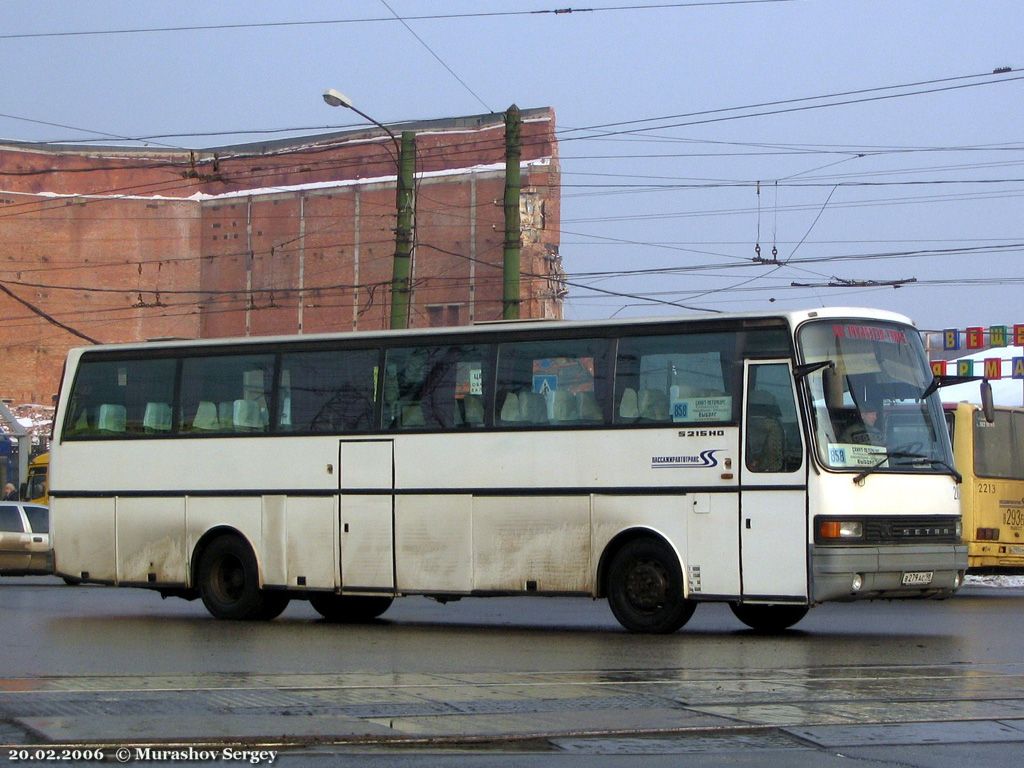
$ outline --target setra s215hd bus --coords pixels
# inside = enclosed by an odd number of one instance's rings
[[[293,599],[307,600],[330,621],[359,621],[380,616],[398,596],[425,595],[443,602],[467,596],[574,595],[607,599],[618,621],[631,632],[669,633],[681,628],[702,601],[727,602],[742,623],[769,632],[792,626],[817,602],[871,598],[949,597],[959,588],[967,563],[948,431],[919,334],[905,317],[873,310],[824,310],[597,322],[550,322],[328,335],[112,345],[73,349],[67,359],[51,453],[50,492],[57,573],[73,580],[153,589],[168,595],[202,599],[210,614],[224,619],[272,619]],[[915,438],[911,446],[884,424],[892,409]]]

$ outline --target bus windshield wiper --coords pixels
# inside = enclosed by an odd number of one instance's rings
[[[892,458],[901,458],[924,459],[929,458],[921,454],[897,450],[892,452],[887,451],[881,454],[881,458],[874,464],[866,468],[856,475],[853,479],[854,484],[858,484],[870,474],[871,474]]]
[[[945,468],[958,484],[963,482],[962,475],[952,466],[944,460],[928,456],[919,455],[912,457],[916,460],[909,463],[915,464],[926,463],[935,466],[937,465]]]
[[[943,460],[917,453],[899,450],[889,452],[885,452],[877,462],[854,476],[853,480],[854,484],[858,484],[870,474],[874,472],[890,459],[912,459],[913,461],[905,463],[927,463],[933,465],[939,465],[947,469],[951,475],[958,483],[962,483],[962,476],[953,467]]]

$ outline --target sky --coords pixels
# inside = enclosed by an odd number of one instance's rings
[[[576,319],[850,306],[878,307],[908,314],[923,330],[1024,323],[1024,121],[1024,6],[1017,0],[762,0],[676,3],[629,0],[380,0],[267,2],[4,0],[0,5],[0,138],[17,141],[96,142],[201,148],[340,130],[365,125],[356,114],[324,105],[322,91],[336,87],[379,123],[503,112],[510,105],[555,109],[562,170],[561,254],[571,284],[564,315]]]

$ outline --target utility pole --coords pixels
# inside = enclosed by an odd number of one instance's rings
[[[394,329],[407,328],[410,314],[410,279],[413,239],[414,195],[414,179],[416,158],[415,133],[411,131],[402,131],[401,138],[396,195],[396,205],[397,213],[395,247],[393,267],[390,328]]]
[[[520,315],[521,223],[520,218],[520,169],[521,147],[521,120],[519,108],[513,103],[505,113],[505,135],[506,151],[504,205],[505,233],[503,259],[503,309],[502,318],[508,320],[519,319]]]

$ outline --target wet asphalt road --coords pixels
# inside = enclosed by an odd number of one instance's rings
[[[511,598],[469,599],[443,606],[422,598],[401,599],[373,625],[329,625],[299,601],[273,623],[219,623],[200,605],[137,590],[66,586],[57,579],[1,578],[0,586],[3,650],[0,654],[0,743],[22,749],[102,747],[110,760],[117,748],[182,745],[210,753],[129,752],[133,765],[166,764],[165,756],[202,757],[177,764],[243,764],[238,752],[223,754],[225,747],[278,753],[274,764],[407,766],[849,765],[852,757],[864,765],[1019,765],[1024,747],[1024,590],[971,587],[947,602],[835,604],[815,608],[793,631],[772,638],[746,630],[724,606],[702,605],[685,629],[669,637],[634,636],[621,630],[604,603],[580,599]]]

